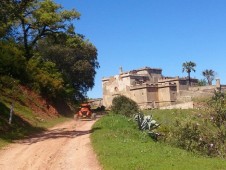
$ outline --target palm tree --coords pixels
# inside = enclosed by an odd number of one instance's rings
[[[212,81],[214,80],[216,74],[215,71],[214,72],[211,68],[210,70],[207,69],[203,71],[202,74],[207,80],[209,85],[212,85]]]
[[[183,72],[187,72],[188,74],[189,81],[189,85],[191,85],[190,75],[191,71],[195,71],[193,72],[197,71],[195,69],[196,65],[197,64],[191,61],[183,63],[182,68],[183,66],[182,71]]]

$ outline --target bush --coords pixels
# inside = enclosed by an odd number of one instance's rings
[[[208,127],[208,120],[206,120],[205,123],[201,124],[190,121],[179,122],[174,126],[178,126],[176,127],[171,135],[171,142],[174,142],[175,145],[180,147],[181,148],[189,151],[198,152],[205,155],[212,156],[218,156],[224,158],[225,158],[225,141],[222,141],[222,138],[218,131],[216,131],[212,125],[212,127]]]
[[[201,154],[211,156],[216,156],[226,158],[226,95],[220,92],[216,92],[214,96],[207,102],[208,106],[203,110],[192,110],[192,112],[186,112],[185,110],[178,112],[165,112],[168,113],[163,116],[161,112],[161,118],[163,122],[160,121],[162,125],[158,130],[162,135],[161,137],[162,141],[189,151],[201,153]]]
[[[111,109],[115,114],[119,114],[124,115],[128,117],[130,117],[137,113],[138,111],[139,113],[139,108],[136,102],[131,99],[128,98],[128,97],[121,95],[116,97],[115,97],[112,102],[112,106]]]
[[[223,126],[223,129],[225,129],[224,125],[226,124],[226,95],[224,93],[220,92],[215,92],[214,96],[211,99],[208,103],[209,107],[209,111],[212,119],[212,121],[220,130]]]

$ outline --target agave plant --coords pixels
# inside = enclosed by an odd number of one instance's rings
[[[142,130],[147,130],[149,134],[152,138],[157,139],[157,138],[160,134],[156,132],[152,131],[155,129],[159,127],[161,125],[157,123],[152,117],[152,115],[148,115],[144,116],[145,115],[141,113],[137,113],[135,116],[135,120],[137,121],[139,129]]]

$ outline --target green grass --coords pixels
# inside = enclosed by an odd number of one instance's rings
[[[184,110],[178,109],[173,109],[171,110],[156,110],[146,111],[145,115],[146,114],[150,114],[152,115],[154,120],[155,120],[160,124],[161,124],[160,128],[171,129],[171,128],[175,128],[175,122],[178,121],[182,122],[187,121],[189,121],[200,124],[201,125],[206,128],[210,129],[214,129],[213,125],[208,122],[205,121],[206,117],[207,119],[207,114],[206,112],[202,110],[190,109],[182,109]]]
[[[145,133],[143,133],[137,129],[137,125],[133,121],[126,118],[120,115],[106,115],[99,120],[93,127],[93,132],[91,136],[92,143],[95,151],[96,151],[99,160],[105,170],[146,170],[155,169],[159,170],[164,169],[171,170],[197,170],[207,170],[226,169],[226,161],[222,159],[204,157],[184,150],[169,146],[166,144],[152,141],[152,139]]]
[[[12,123],[10,126],[8,123],[9,116],[10,110],[10,106],[9,102],[7,98],[3,96],[1,96],[0,105],[0,148],[1,148],[7,145],[13,141],[13,140],[22,139],[27,136],[32,134],[41,132],[45,130],[50,127],[51,127],[59,123],[66,121],[70,119],[62,116],[58,117],[50,117],[47,119],[42,119],[41,114],[39,119],[37,118],[37,114],[34,114],[32,110],[29,108],[23,105],[21,105],[17,102],[15,102],[14,110],[16,114],[14,114],[12,119]]]
[[[175,120],[176,119],[180,119],[182,120],[188,118],[193,118],[199,114],[204,114],[204,112],[200,110],[190,109],[173,109],[171,110],[153,110],[145,111],[146,114],[149,114],[153,115],[153,118],[160,121],[165,124],[169,124]]]
[[[4,76],[6,77],[0,77],[0,136],[0,148],[10,143],[14,140],[21,139],[32,134],[41,132],[59,123],[69,120],[70,119],[60,115],[53,114],[46,109],[40,101],[41,96],[34,92],[30,93],[26,93],[20,85],[18,81],[10,77]],[[11,105],[11,103],[14,103],[14,113],[12,119],[12,123],[8,124]]]

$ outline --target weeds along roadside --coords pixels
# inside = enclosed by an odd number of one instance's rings
[[[163,142],[172,146],[176,147],[198,154],[206,156],[215,157],[226,158],[226,114],[225,95],[219,92],[215,92],[214,96],[210,99],[206,100],[208,108],[201,110],[192,109],[188,110],[156,110],[146,111],[144,115],[152,115],[150,121],[150,126],[152,120],[156,119],[157,128],[152,129],[148,129],[147,133],[153,138],[154,133],[154,139],[159,142]],[[137,104],[124,96],[118,96],[113,99],[112,113],[126,116],[131,118],[134,114],[134,113],[139,112]],[[140,128],[138,123],[139,129],[144,131],[144,129]]]
[[[215,92],[214,96],[209,100],[207,102],[207,108],[203,110],[197,110],[193,109],[189,110],[161,110],[152,111],[154,118],[158,120],[161,124],[158,131],[163,134],[159,140],[171,145],[190,151],[207,156],[214,157],[226,158],[226,111],[225,94],[220,92]]]
[[[164,169],[166,168],[171,169],[224,169],[226,166],[225,160],[217,158],[210,158],[191,152],[173,146],[163,142],[159,142],[153,141],[147,133],[138,129],[137,123],[131,118],[126,117],[122,115],[111,113],[104,115],[101,119],[97,121],[93,127],[93,133],[91,134],[91,138],[92,144],[100,162],[104,169]]]

